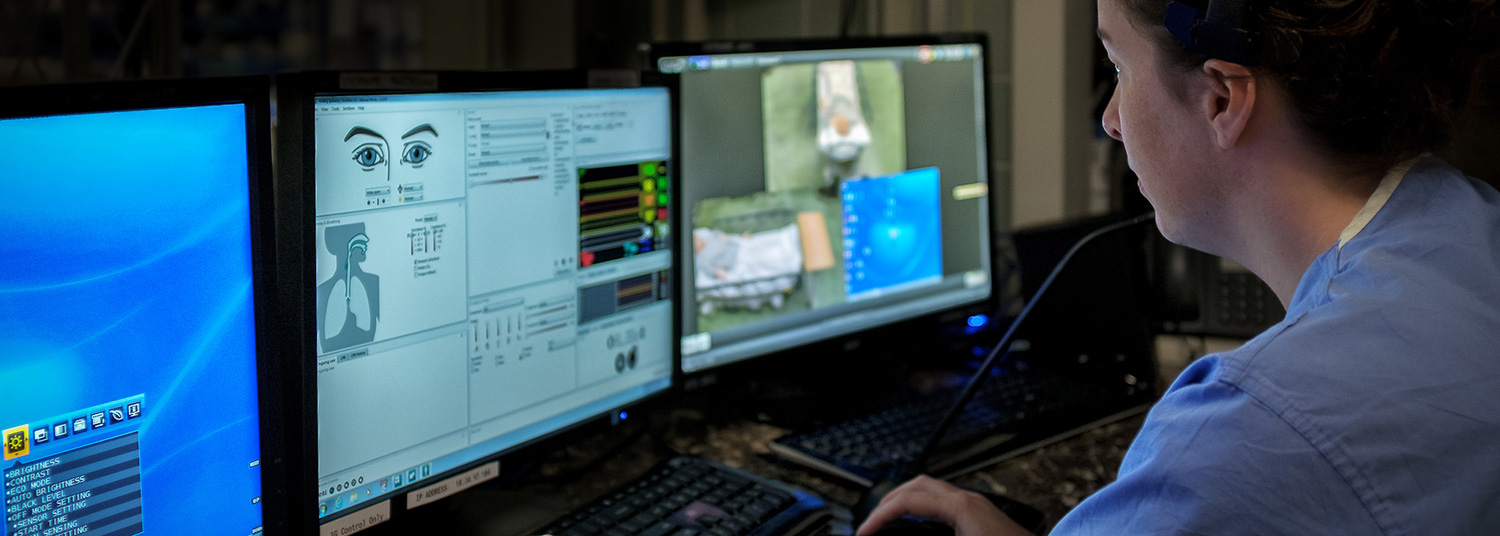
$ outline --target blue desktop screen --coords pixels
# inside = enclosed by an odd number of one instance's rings
[[[845,266],[846,293],[851,301],[875,297],[884,294],[940,282],[943,278],[939,168],[929,167],[896,174],[845,181],[841,185],[844,214]]]
[[[82,534],[250,534],[261,526],[258,419],[245,106],[231,104],[207,106],[0,120],[0,142],[9,158],[0,167],[0,228],[6,232],[0,243],[0,429],[3,433],[4,534],[58,536]]]

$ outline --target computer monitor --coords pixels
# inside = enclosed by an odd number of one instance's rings
[[[600,416],[628,417],[622,409],[671,387],[674,361],[671,214],[675,206],[669,92],[665,87],[593,89],[546,74],[453,75],[317,73],[280,79],[284,163],[290,188],[312,201],[303,213],[302,261],[307,275],[303,333],[317,372],[317,509],[325,527],[390,515],[393,506],[411,508],[496,475],[499,455]],[[385,79],[399,86],[366,83]]]
[[[253,78],[0,89],[0,141],[10,153],[0,175],[5,200],[0,209],[0,329],[0,427],[3,431],[4,534],[16,535],[255,533],[286,531],[278,511],[281,419],[271,415],[278,397],[267,320],[274,286],[271,281],[268,80]]]
[[[683,249],[681,367],[689,373],[983,302],[991,299],[991,199],[1001,187],[990,175],[987,135],[985,41],[982,35],[892,39],[654,44],[649,52],[660,72],[680,75],[681,183],[679,193],[686,231],[679,234]]]

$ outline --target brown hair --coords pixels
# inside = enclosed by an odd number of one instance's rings
[[[1336,157],[1353,158],[1381,167],[1446,143],[1456,122],[1473,95],[1477,70],[1500,46],[1500,17],[1496,11],[1496,0],[1268,0],[1250,3],[1247,19],[1254,27],[1294,32],[1302,38],[1300,61],[1286,65],[1263,67],[1290,97],[1308,134]],[[1135,25],[1149,35],[1168,64],[1191,72],[1209,58],[1184,47],[1166,31],[1163,21],[1168,0],[1122,0]],[[1207,1],[1185,2],[1202,7]]]

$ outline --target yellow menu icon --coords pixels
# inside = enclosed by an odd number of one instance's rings
[[[30,446],[29,425],[22,425],[17,427],[4,430],[3,434],[4,442],[4,460],[10,460],[28,455]]]

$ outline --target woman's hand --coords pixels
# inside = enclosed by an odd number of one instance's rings
[[[923,475],[905,483],[887,494],[859,528],[857,536],[872,536],[885,524],[906,515],[921,517],[946,524],[954,528],[956,536],[998,535],[1003,536],[1033,536],[1009,518],[981,494],[961,489],[945,482]]]

